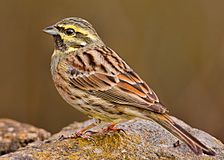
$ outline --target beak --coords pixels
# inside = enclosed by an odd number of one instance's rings
[[[59,34],[58,29],[53,26],[50,26],[45,28],[44,27],[43,31],[48,34],[53,35],[58,35]]]

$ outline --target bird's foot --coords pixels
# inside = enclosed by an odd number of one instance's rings
[[[68,136],[62,135],[59,137],[59,141],[60,139],[61,141],[67,139],[73,139],[81,137],[82,138],[87,140],[91,140],[94,141],[92,137],[92,135],[96,133],[96,132],[88,130],[86,131],[80,130],[76,132],[75,133]]]
[[[59,140],[70,139],[72,139],[80,137],[85,139],[92,140],[92,139],[91,135],[95,133],[96,132],[89,130],[97,125],[95,124],[97,123],[92,123],[79,130],[73,134],[69,136],[61,135],[59,138]]]
[[[120,128],[116,128],[115,125],[117,124],[114,123],[109,124],[106,128],[104,128],[100,131],[99,131],[95,134],[100,135],[105,135],[109,133],[114,133],[118,132],[118,133],[122,132],[126,134],[125,130]]]
[[[79,130],[73,134],[68,136],[62,135],[59,137],[59,140],[72,139],[78,138],[81,137],[81,138],[89,140],[93,140],[94,141],[92,137],[94,135],[105,135],[109,133],[114,133],[118,132],[118,133],[122,132],[126,134],[125,130],[120,128],[116,128],[115,125],[117,124],[113,123],[110,123],[109,125],[104,128],[100,130],[95,131],[89,130],[95,126],[95,124],[90,124],[89,126],[85,127],[84,128]]]

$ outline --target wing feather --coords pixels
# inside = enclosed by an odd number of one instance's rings
[[[96,58],[94,59],[99,61],[98,62],[94,62],[95,66],[89,67],[90,71],[81,70],[82,67],[74,68],[74,69],[78,70],[79,75],[70,75],[70,82],[76,87],[80,88],[88,93],[104,99],[113,103],[121,105],[129,105],[143,108],[154,112],[163,113],[167,112],[167,109],[160,103],[158,98],[152,89],[150,89],[146,83],[114,52],[110,48],[106,50],[112,52],[110,54],[107,52],[100,58],[102,59]],[[91,56],[93,57],[95,52],[96,55],[102,54],[106,49],[99,49],[93,50],[85,51],[85,54],[92,54]],[[113,69],[113,72],[108,72],[109,68],[108,66],[116,65],[116,73]],[[77,60],[75,61],[73,57],[69,59],[73,59],[70,68],[77,66],[78,65],[74,64]],[[89,62],[87,60],[81,59],[81,61]],[[85,56],[77,56],[76,57],[82,58]],[[115,62],[114,57],[117,57]],[[113,59],[113,62],[108,60]],[[69,56],[75,56],[71,54]],[[84,57],[90,57],[89,55]],[[86,65],[92,65],[84,63]],[[95,64],[100,64],[98,66]],[[103,56],[106,58],[102,58]],[[103,69],[99,69],[103,67]]]

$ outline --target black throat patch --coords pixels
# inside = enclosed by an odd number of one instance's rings
[[[64,51],[68,48],[67,47],[63,41],[60,35],[55,35],[53,36],[55,41],[56,47],[56,49]]]

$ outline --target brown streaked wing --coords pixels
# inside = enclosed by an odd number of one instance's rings
[[[88,91],[104,91],[112,88],[112,87],[117,84],[110,80],[110,79],[114,78],[113,77],[100,73],[96,73],[94,74],[84,75],[76,77],[71,77],[70,80],[72,84],[81,89]],[[109,77],[111,78],[108,78]]]
[[[152,89],[150,89],[146,83],[132,70],[130,70],[123,73],[118,74],[119,80],[122,82],[118,85],[122,88],[130,89],[128,90],[133,93],[138,95],[143,98],[147,101],[151,103],[158,102],[159,102],[159,100],[157,96]],[[134,87],[132,89],[130,86],[130,85]],[[126,86],[128,87],[125,87]]]
[[[137,95],[140,99],[141,97],[141,102],[137,102],[137,101],[135,102],[139,104],[143,104],[145,105],[141,106],[140,107],[156,112],[161,113],[165,113],[169,111],[160,103],[158,98],[157,96],[152,89],[150,89],[144,81],[140,79],[140,78],[134,71],[130,70],[123,73],[118,74],[119,80],[120,82],[115,86],[126,92],[130,94]]]
[[[70,79],[72,84],[76,87],[80,88],[91,94],[103,99],[111,102],[112,103],[123,105],[129,105],[138,107],[153,111],[153,112],[164,113],[168,111],[159,103],[156,103],[152,101],[150,102],[148,99],[146,94],[144,94],[134,87],[133,86],[135,85],[131,85],[125,82],[120,82],[115,83],[115,81],[111,81],[112,77],[111,75],[109,79],[107,74],[96,73],[88,76],[82,76]]]
[[[130,105],[150,110],[154,112],[163,113],[167,112],[167,110],[164,106],[160,104],[158,97],[156,95],[140,77],[120,58],[115,52],[111,50],[107,50],[113,53],[105,53],[106,58],[104,60],[106,63],[102,62],[95,62],[95,64],[103,64],[101,63],[113,65],[115,62],[106,62],[110,60],[107,55],[117,56],[116,61],[120,60],[118,61],[124,65],[115,66],[121,69],[115,74],[110,73],[112,72],[102,72],[102,70],[97,70],[95,67],[93,71],[89,73],[87,72],[79,76],[71,76],[70,80],[73,85],[86,91],[99,97],[111,102],[112,103],[116,103],[122,105]],[[85,52],[95,54],[99,54],[99,49],[97,50],[92,50],[87,51]],[[106,49],[102,49],[100,55]],[[123,68],[120,67],[123,66]],[[115,58],[110,58],[113,59]]]

